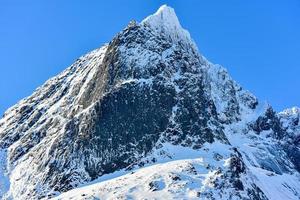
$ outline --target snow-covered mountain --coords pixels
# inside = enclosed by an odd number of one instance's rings
[[[189,33],[182,28],[173,9],[163,5],[156,13],[148,17],[140,23],[133,21],[108,44],[83,56],[63,72],[49,80],[32,94],[8,110],[0,121],[0,196],[4,199],[46,199],[54,197],[60,199],[224,199],[300,199],[300,122],[300,111],[296,108],[277,113],[267,104],[258,101],[256,97],[237,84],[222,66],[211,64],[199,52]]]

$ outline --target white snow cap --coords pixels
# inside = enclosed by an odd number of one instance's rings
[[[173,8],[170,7],[166,5],[162,5],[157,11],[157,12],[152,15],[151,15],[144,19],[141,23],[141,25],[148,25],[153,29],[161,33],[167,34],[169,36],[174,40],[177,41],[182,40],[186,42],[194,44],[190,36],[189,32],[182,28]]]
[[[279,114],[286,115],[290,115],[288,116],[293,115],[300,115],[300,108],[296,107],[291,107],[293,108],[286,109]]]

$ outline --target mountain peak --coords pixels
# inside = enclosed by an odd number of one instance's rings
[[[214,65],[201,56],[188,32],[182,28],[173,8],[163,5],[157,12],[138,24],[133,21],[108,44],[81,57],[60,74],[50,79],[30,96],[24,99],[8,110],[0,122],[0,199],[11,199],[15,200],[51,198],[76,187],[81,188],[56,199],[91,199],[95,196],[105,199],[117,199],[129,197],[133,199],[255,199],[259,200],[272,199],[300,199],[300,182],[299,115],[278,116],[273,110],[271,106],[260,103],[255,96],[243,89],[233,80],[225,69],[218,65]],[[126,175],[108,182],[103,181],[123,174]],[[98,184],[85,189],[82,185]],[[298,113],[297,108],[285,112]]]
[[[176,41],[181,40],[188,41],[188,42],[192,41],[189,32],[182,28],[174,9],[166,5],[162,5],[155,13],[145,18],[141,23],[141,25],[147,25],[151,27],[151,28],[172,38],[172,39]]]
[[[177,17],[174,9],[166,5],[163,5],[153,14],[149,16],[142,21],[142,24],[148,23],[149,25],[154,26],[163,26],[168,27],[173,29],[174,28],[181,29],[181,26]]]
[[[286,109],[278,114],[285,115],[290,115],[288,116],[292,115],[296,115],[300,114],[300,108],[298,107],[291,107],[293,108]]]

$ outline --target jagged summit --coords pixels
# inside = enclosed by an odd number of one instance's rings
[[[171,28],[173,30],[180,29],[182,28],[174,10],[174,9],[166,5],[163,5],[152,15],[149,16],[142,21],[142,23],[149,23],[149,25],[154,26],[163,26],[167,28]]]
[[[298,107],[291,107],[293,108],[286,109],[279,114],[292,115],[300,115],[300,108]]]
[[[265,106],[253,95],[239,86],[230,76],[226,70],[203,59],[191,39],[189,33],[182,28],[173,9],[163,5],[156,13],[148,17],[139,24],[132,23],[114,37],[108,44],[81,57],[63,72],[49,80],[32,94],[8,110],[0,122],[0,199],[48,199],[77,187],[93,182],[101,181],[124,174],[129,174],[115,180],[100,183],[95,189],[83,188],[76,192],[72,191],[60,199],[72,199],[68,196],[76,195],[80,199],[148,199],[240,199],[255,200],[278,199],[299,199],[300,144],[300,135],[299,116],[277,115],[270,106]]]
[[[157,11],[157,12],[151,15],[144,19],[141,23],[143,25],[148,25],[152,28],[158,32],[163,32],[168,35],[174,40],[177,41],[182,40],[188,42],[192,42],[191,36],[187,30],[183,29],[173,8],[166,5],[162,5]]]

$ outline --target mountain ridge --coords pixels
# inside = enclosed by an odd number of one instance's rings
[[[6,186],[0,189],[0,197],[17,199],[50,198],[89,182],[96,180],[100,177],[123,170],[138,170],[139,167],[152,165],[166,156],[168,163],[172,158],[174,148],[165,148],[169,145],[178,148],[183,147],[199,153],[199,159],[206,159],[204,152],[211,152],[209,162],[204,162],[207,175],[215,174],[212,181],[207,180],[210,186],[199,191],[194,187],[181,187],[182,192],[193,189],[192,193],[208,199],[218,198],[229,199],[243,198],[248,199],[273,199],[269,188],[264,187],[261,177],[274,181],[286,197],[299,198],[299,188],[293,182],[299,182],[299,115],[294,115],[296,109],[278,114],[274,112],[271,106],[260,103],[257,98],[237,84],[223,67],[211,63],[202,56],[187,32],[181,26],[172,8],[163,5],[157,12],[140,23],[132,22],[108,44],[81,57],[72,65],[60,74],[52,78],[35,91],[33,95],[23,100],[7,111],[0,121],[0,177],[6,180]],[[292,174],[293,183],[289,184],[286,179],[279,179],[287,174]],[[125,199],[130,191],[125,190],[119,197]],[[217,146],[220,142],[226,151],[222,152]],[[152,188],[146,188],[149,193],[158,191]],[[192,166],[199,161],[190,161]],[[163,17],[172,15],[167,20]],[[158,185],[166,183],[161,180]]]

